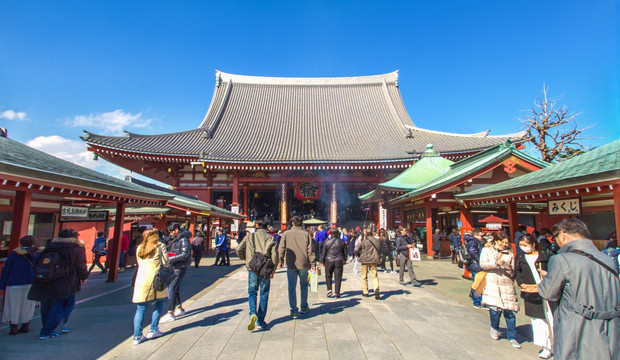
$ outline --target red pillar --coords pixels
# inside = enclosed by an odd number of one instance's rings
[[[616,234],[620,234],[620,185],[613,185],[615,186],[613,192],[614,211],[615,217],[615,224]]]
[[[13,216],[11,233],[9,245],[9,252],[10,252],[19,246],[19,239],[27,234],[28,230],[32,197],[32,192],[16,191],[15,198],[15,203],[13,209]]]
[[[238,205],[239,201],[239,176],[237,172],[236,171],[233,175],[233,186],[232,201],[233,205]]]
[[[196,215],[192,214],[190,217],[189,230],[193,235],[195,235],[195,231]]]
[[[109,269],[107,282],[113,282],[117,280],[118,276],[118,266],[120,257],[121,247],[121,241],[123,232],[123,228],[125,211],[125,203],[119,202],[118,204],[117,202],[113,237],[111,244],[108,244],[108,249],[107,264]]]
[[[426,224],[427,250],[427,255],[429,258],[432,257],[433,253],[432,248],[432,234],[433,236],[432,211],[431,205],[428,201],[425,205]]]
[[[248,191],[247,187],[244,187],[243,192],[243,213],[248,219]]]
[[[466,246],[463,239],[464,237],[464,230],[469,231],[473,228],[473,218],[470,210],[465,208],[461,207],[460,212],[460,220],[462,225],[460,230],[462,246]],[[471,273],[465,267],[463,277],[466,278],[471,279]]]
[[[508,235],[509,239],[512,239],[512,242],[513,251],[516,256],[516,248],[515,243],[516,239],[513,239],[512,238],[516,232],[519,224],[518,223],[518,217],[516,203],[514,202],[509,202],[507,207],[509,222],[509,229],[510,233],[506,235]]]
[[[211,218],[209,215],[206,222],[207,230],[203,232],[205,236],[205,248],[206,254],[210,254],[209,253],[211,249]]]

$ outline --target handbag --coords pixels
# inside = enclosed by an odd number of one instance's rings
[[[154,277],[153,282],[153,287],[155,291],[162,291],[165,289],[173,282],[177,279],[178,275],[174,270],[174,268],[169,264],[165,265],[161,262],[160,266]],[[159,248],[160,256],[160,261],[162,255],[161,248]]]
[[[416,261],[421,261],[421,256],[419,248],[415,247],[416,248],[410,248],[409,251],[409,260]]]
[[[536,292],[532,292],[520,291],[520,297],[525,301],[536,304],[542,304],[543,298]]]

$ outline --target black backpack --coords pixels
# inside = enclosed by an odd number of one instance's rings
[[[256,249],[254,241],[256,236],[252,233],[252,245],[254,249],[254,255],[248,264],[249,270],[255,273],[260,277],[265,279],[270,277],[275,269],[275,265],[270,258],[259,252]]]
[[[38,282],[50,282],[62,277],[69,275],[72,267],[61,265],[60,251],[51,251],[45,250],[40,256],[37,261],[34,269],[35,271],[35,280]]]
[[[464,266],[469,266],[473,262],[473,258],[469,252],[468,248],[468,244],[466,243],[467,244],[462,244],[459,249],[459,257]]]

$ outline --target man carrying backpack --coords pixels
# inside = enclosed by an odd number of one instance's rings
[[[465,265],[468,271],[470,271],[472,276],[472,282],[475,278],[475,274],[483,270],[482,269],[479,264],[481,250],[483,245],[482,232],[480,228],[474,228],[471,233],[467,233],[464,237],[464,243],[467,249],[468,259],[463,259]],[[471,296],[473,299],[473,307],[480,309],[482,308],[481,302],[482,298],[482,295],[476,295],[475,291],[471,289]]]
[[[71,330],[65,326],[75,305],[75,294],[81,290],[81,284],[87,279],[88,275],[84,243],[78,239],[78,232],[73,229],[64,229],[59,232],[59,237],[50,241],[37,260],[35,267],[35,279],[28,296],[28,299],[41,302],[41,318],[43,327],[40,333],[39,340],[46,340],[57,336],[61,333],[67,333]],[[55,331],[62,323],[61,332]]]
[[[248,331],[259,330],[257,331],[266,330],[267,325],[265,321],[267,309],[270,285],[270,279],[275,275],[275,264],[279,264],[279,259],[274,238],[266,231],[268,223],[262,220],[255,221],[255,232],[246,236],[236,249],[236,253],[241,260],[245,260],[246,266],[248,270],[248,293],[250,321],[247,327]],[[258,310],[256,309],[257,301],[257,294],[260,288],[260,296],[258,302]]]

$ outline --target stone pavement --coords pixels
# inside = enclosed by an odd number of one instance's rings
[[[417,276],[426,284],[421,288],[398,285],[398,274],[380,272],[381,300],[361,297],[361,275],[353,273],[351,264],[346,265],[341,299],[326,298],[324,284],[320,282],[318,293],[309,293],[310,312],[295,320],[290,320],[285,269],[279,269],[271,284],[267,321],[271,329],[264,332],[248,332],[247,272],[235,258],[236,267],[217,267],[205,266],[188,270],[183,296],[191,299],[185,302],[187,313],[174,322],[161,324],[164,336],[135,346],[131,344],[132,323],[135,306],[130,304],[131,288],[127,286],[133,271],[126,271],[114,286],[121,289],[78,305],[71,319],[72,333],[47,341],[36,341],[40,320],[34,320],[34,334],[11,336],[0,334],[0,358],[19,358],[109,359],[378,359],[537,359],[538,348],[532,344],[528,318],[519,312],[517,322],[522,349],[513,349],[505,338],[495,341],[489,337],[489,312],[472,308],[467,292],[470,282],[461,278],[461,272],[447,260],[426,260],[414,265]],[[101,290],[104,284],[92,279],[92,288]],[[87,300],[89,290],[86,286],[80,297]],[[144,321],[151,320],[149,310]]]

